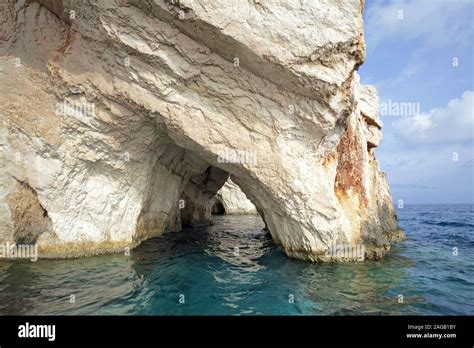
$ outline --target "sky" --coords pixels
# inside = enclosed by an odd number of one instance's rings
[[[359,70],[362,83],[373,85],[377,88],[381,104],[380,111],[383,124],[383,140],[375,152],[381,168],[386,173],[395,204],[401,200],[405,204],[427,204],[474,203],[474,113],[473,109],[474,89],[474,0],[366,0],[364,20],[367,60]]]

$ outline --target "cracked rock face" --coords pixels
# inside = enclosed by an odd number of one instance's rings
[[[124,250],[158,234],[210,219],[211,201],[230,175],[263,218],[275,242],[291,257],[315,261],[330,261],[333,257],[325,252],[333,244],[364,244],[367,257],[381,257],[399,230],[385,177],[380,171],[373,151],[382,138],[376,90],[360,84],[356,70],[365,58],[361,2],[336,0],[314,1],[278,0],[271,1],[107,0],[96,2],[64,0],[19,1],[7,0],[0,3],[0,112],[1,118],[0,215],[0,241],[37,243],[42,257],[66,257]]]

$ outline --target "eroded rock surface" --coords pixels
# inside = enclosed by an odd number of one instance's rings
[[[82,1],[62,0],[21,1],[7,0],[0,4],[0,111],[2,127],[0,181],[0,241],[15,241],[15,232],[22,223],[15,204],[23,188],[31,199],[32,217],[39,217],[38,211],[44,211],[48,228],[26,238],[39,245],[40,256],[76,256],[123,250],[168,230],[179,230],[182,224],[210,218],[210,201],[229,175],[256,207],[276,243],[290,256],[313,261],[328,261],[327,248],[333,244],[365,244],[367,257],[379,257],[389,248],[391,239],[399,230],[385,177],[379,170],[373,149],[380,143],[382,125],[378,117],[378,99],[374,88],[360,85],[356,70],[365,59],[361,2],[341,0],[310,1],[282,0],[267,1],[127,0]]]

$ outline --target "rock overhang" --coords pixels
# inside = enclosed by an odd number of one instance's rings
[[[95,104],[97,114],[92,124],[67,115],[48,114],[44,118],[60,126],[60,145],[55,149],[29,144],[28,152],[39,158],[48,158],[63,163],[54,184],[36,188],[39,201],[51,211],[52,237],[44,241],[43,250],[57,250],[69,243],[107,250],[107,245],[135,245],[170,228],[179,229],[181,217],[180,200],[188,201],[187,219],[206,218],[210,212],[206,200],[223,185],[224,176],[211,186],[202,184],[212,167],[232,175],[235,182],[251,200],[264,219],[274,239],[290,256],[317,261],[328,261],[325,252],[332,243],[367,245],[368,256],[382,255],[391,245],[387,234],[399,230],[385,177],[379,171],[372,148],[378,145],[381,135],[375,89],[360,85],[356,69],[363,61],[365,53],[362,28],[361,3],[332,1],[310,2],[303,10],[295,2],[277,1],[268,4],[240,2],[230,9],[219,2],[167,1],[120,2],[106,1],[96,3],[41,0],[48,10],[33,2],[17,5],[12,1],[7,2],[8,19],[4,25],[10,33],[3,55],[6,59],[20,58],[25,66],[24,79],[39,73],[26,57],[37,54],[44,64],[34,87],[24,89],[22,99],[42,93],[55,100],[50,107],[77,94]],[[8,161],[3,169],[7,175],[34,183],[38,175]],[[228,150],[250,152],[258,161],[221,162],[218,156]],[[28,54],[21,45],[33,36],[43,40],[49,29],[56,33],[49,42],[49,51],[36,44]],[[7,117],[10,141],[19,132],[32,133],[10,113]],[[7,156],[26,151],[20,140],[3,150]],[[14,186],[3,185],[5,195],[14,194]],[[83,199],[86,205],[66,203]],[[96,193],[91,187],[101,187],[103,195]],[[47,138],[43,129],[36,137]],[[130,228],[111,228],[126,223]],[[50,10],[62,20],[53,19]]]

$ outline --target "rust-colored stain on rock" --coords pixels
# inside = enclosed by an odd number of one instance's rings
[[[367,205],[367,200],[364,193],[364,188],[362,184],[362,167],[363,169],[362,147],[359,140],[355,135],[350,125],[349,125],[342,137],[337,147],[338,158],[339,157],[334,187],[336,195],[340,201],[344,196],[347,196],[347,191],[352,190],[359,195],[359,202],[365,206]]]

